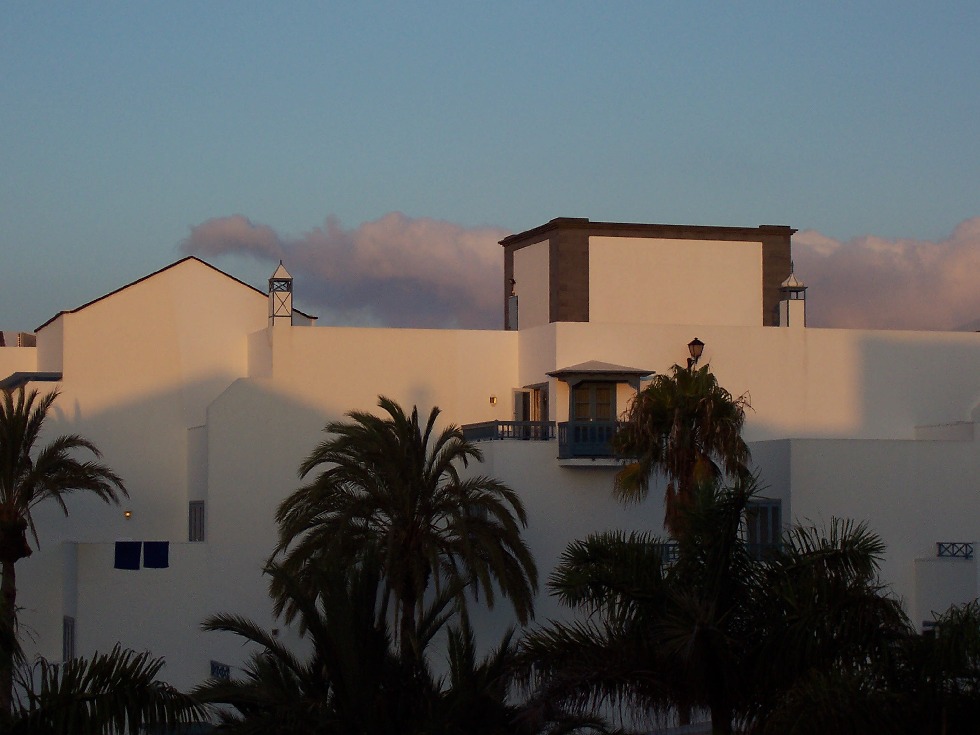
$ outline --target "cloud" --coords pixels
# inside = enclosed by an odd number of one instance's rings
[[[344,229],[336,218],[328,217],[324,225],[294,239],[284,238],[265,225],[257,225],[241,215],[213,219],[191,228],[191,233],[180,247],[185,253],[211,257],[240,253],[273,262],[282,259],[296,280],[297,305],[325,309],[327,313],[319,313],[321,324],[373,325],[427,327],[500,328],[502,324],[501,296],[503,275],[502,249],[497,242],[510,232],[499,228],[468,228],[448,222],[391,213],[353,229]]]
[[[793,237],[793,251],[797,276],[807,283],[807,320],[811,326],[856,328],[946,330],[966,327],[977,329],[975,322],[980,318],[980,288],[976,285],[980,271],[980,216],[960,223],[949,237],[935,242],[910,239],[887,239],[868,235],[841,242],[814,231],[802,231]]]
[[[282,258],[283,248],[278,236],[269,226],[256,225],[243,215],[234,215],[228,217],[214,218],[192,228],[190,236],[182,243],[181,248],[186,254],[197,254],[207,256],[219,256],[231,253],[247,253],[259,258],[275,260]]]
[[[328,217],[322,226],[291,240],[241,215],[212,219],[194,227],[182,246],[184,252],[212,258],[230,254],[249,255],[272,264],[282,259],[297,281],[297,305],[319,314],[321,324],[372,325],[423,327],[501,328],[502,324],[501,292],[503,257],[498,241],[510,232],[494,227],[469,228],[449,222],[392,213],[352,229],[345,229],[335,217]],[[910,239],[887,239],[869,235],[842,242],[812,230],[797,232],[792,242],[797,275],[808,285],[808,324],[821,327],[936,330],[980,327],[980,289],[975,282],[980,271],[980,221],[980,216],[960,223],[949,237],[935,242]]]

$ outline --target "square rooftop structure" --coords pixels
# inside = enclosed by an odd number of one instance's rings
[[[791,273],[790,238],[796,230],[787,226],[731,227],[593,222],[586,218],[558,218],[538,227],[500,240],[505,252],[505,324],[507,329],[534,327],[555,322],[686,324],[730,326],[777,326],[780,286]],[[519,298],[520,320],[515,317]]]

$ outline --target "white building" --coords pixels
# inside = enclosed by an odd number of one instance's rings
[[[889,544],[883,572],[916,621],[931,618],[930,612],[977,596],[977,569],[970,544],[980,537],[980,453],[974,436],[980,395],[980,334],[816,329],[805,328],[805,286],[790,272],[791,229],[634,225],[560,219],[504,240],[504,331],[313,327],[313,318],[292,308],[292,281],[282,265],[264,293],[195,258],[187,258],[49,321],[36,330],[36,346],[8,338],[0,352],[0,385],[61,388],[49,432],[79,432],[102,449],[106,461],[124,478],[132,496],[119,509],[82,496],[70,498],[67,520],[53,504],[36,511],[41,549],[18,565],[22,625],[37,651],[53,660],[110,648],[117,641],[167,657],[166,679],[185,688],[210,675],[212,661],[236,667],[247,654],[233,637],[199,632],[199,622],[216,611],[243,612],[272,627],[262,567],[275,543],[274,508],[299,483],[295,469],[321,439],[321,427],[352,409],[371,409],[382,393],[406,406],[441,407],[445,420],[463,424],[482,442],[486,462],[476,470],[496,476],[519,491],[530,515],[528,538],[544,579],[568,541],[602,528],[661,530],[664,510],[657,488],[643,505],[624,508],[610,497],[614,465],[603,442],[645,376],[685,361],[692,337],[705,342],[704,358],[730,392],[752,396],[746,435],[771,497],[769,522],[826,521],[836,515],[867,521]],[[539,618],[559,614],[542,590]],[[507,615],[503,607],[483,624],[502,629]],[[136,549],[136,569],[124,569],[126,552]],[[129,547],[119,541],[170,543]]]

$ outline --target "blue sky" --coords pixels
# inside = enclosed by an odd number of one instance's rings
[[[411,323],[414,305],[375,306],[385,293],[442,288],[424,272],[400,274],[428,242],[427,257],[465,271],[458,254],[474,252],[473,269],[500,257],[493,238],[565,215],[617,221],[735,225],[788,224],[806,231],[796,247],[829,290],[835,268],[867,267],[866,282],[901,283],[931,269],[916,298],[980,265],[980,140],[980,3],[578,3],[17,2],[6,3],[0,17],[0,242],[3,254],[0,327],[25,330],[192,251],[258,286],[271,272],[273,255],[296,256],[297,289],[307,288],[309,309],[334,322]],[[958,302],[919,327],[945,328],[980,316],[980,304],[964,288]],[[327,293],[343,279],[324,265],[336,261],[351,268],[346,310]],[[363,242],[381,232],[386,268],[373,268]],[[272,233],[277,248],[257,249],[250,236],[258,227]],[[442,294],[451,307],[467,295],[451,289]],[[493,325],[465,313],[454,324]],[[204,237],[224,227],[221,247]],[[244,233],[242,242],[228,244],[227,233]]]

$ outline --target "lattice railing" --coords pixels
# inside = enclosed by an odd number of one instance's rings
[[[937,542],[937,556],[945,558],[955,558],[972,559],[974,552],[974,544],[971,542]]]

